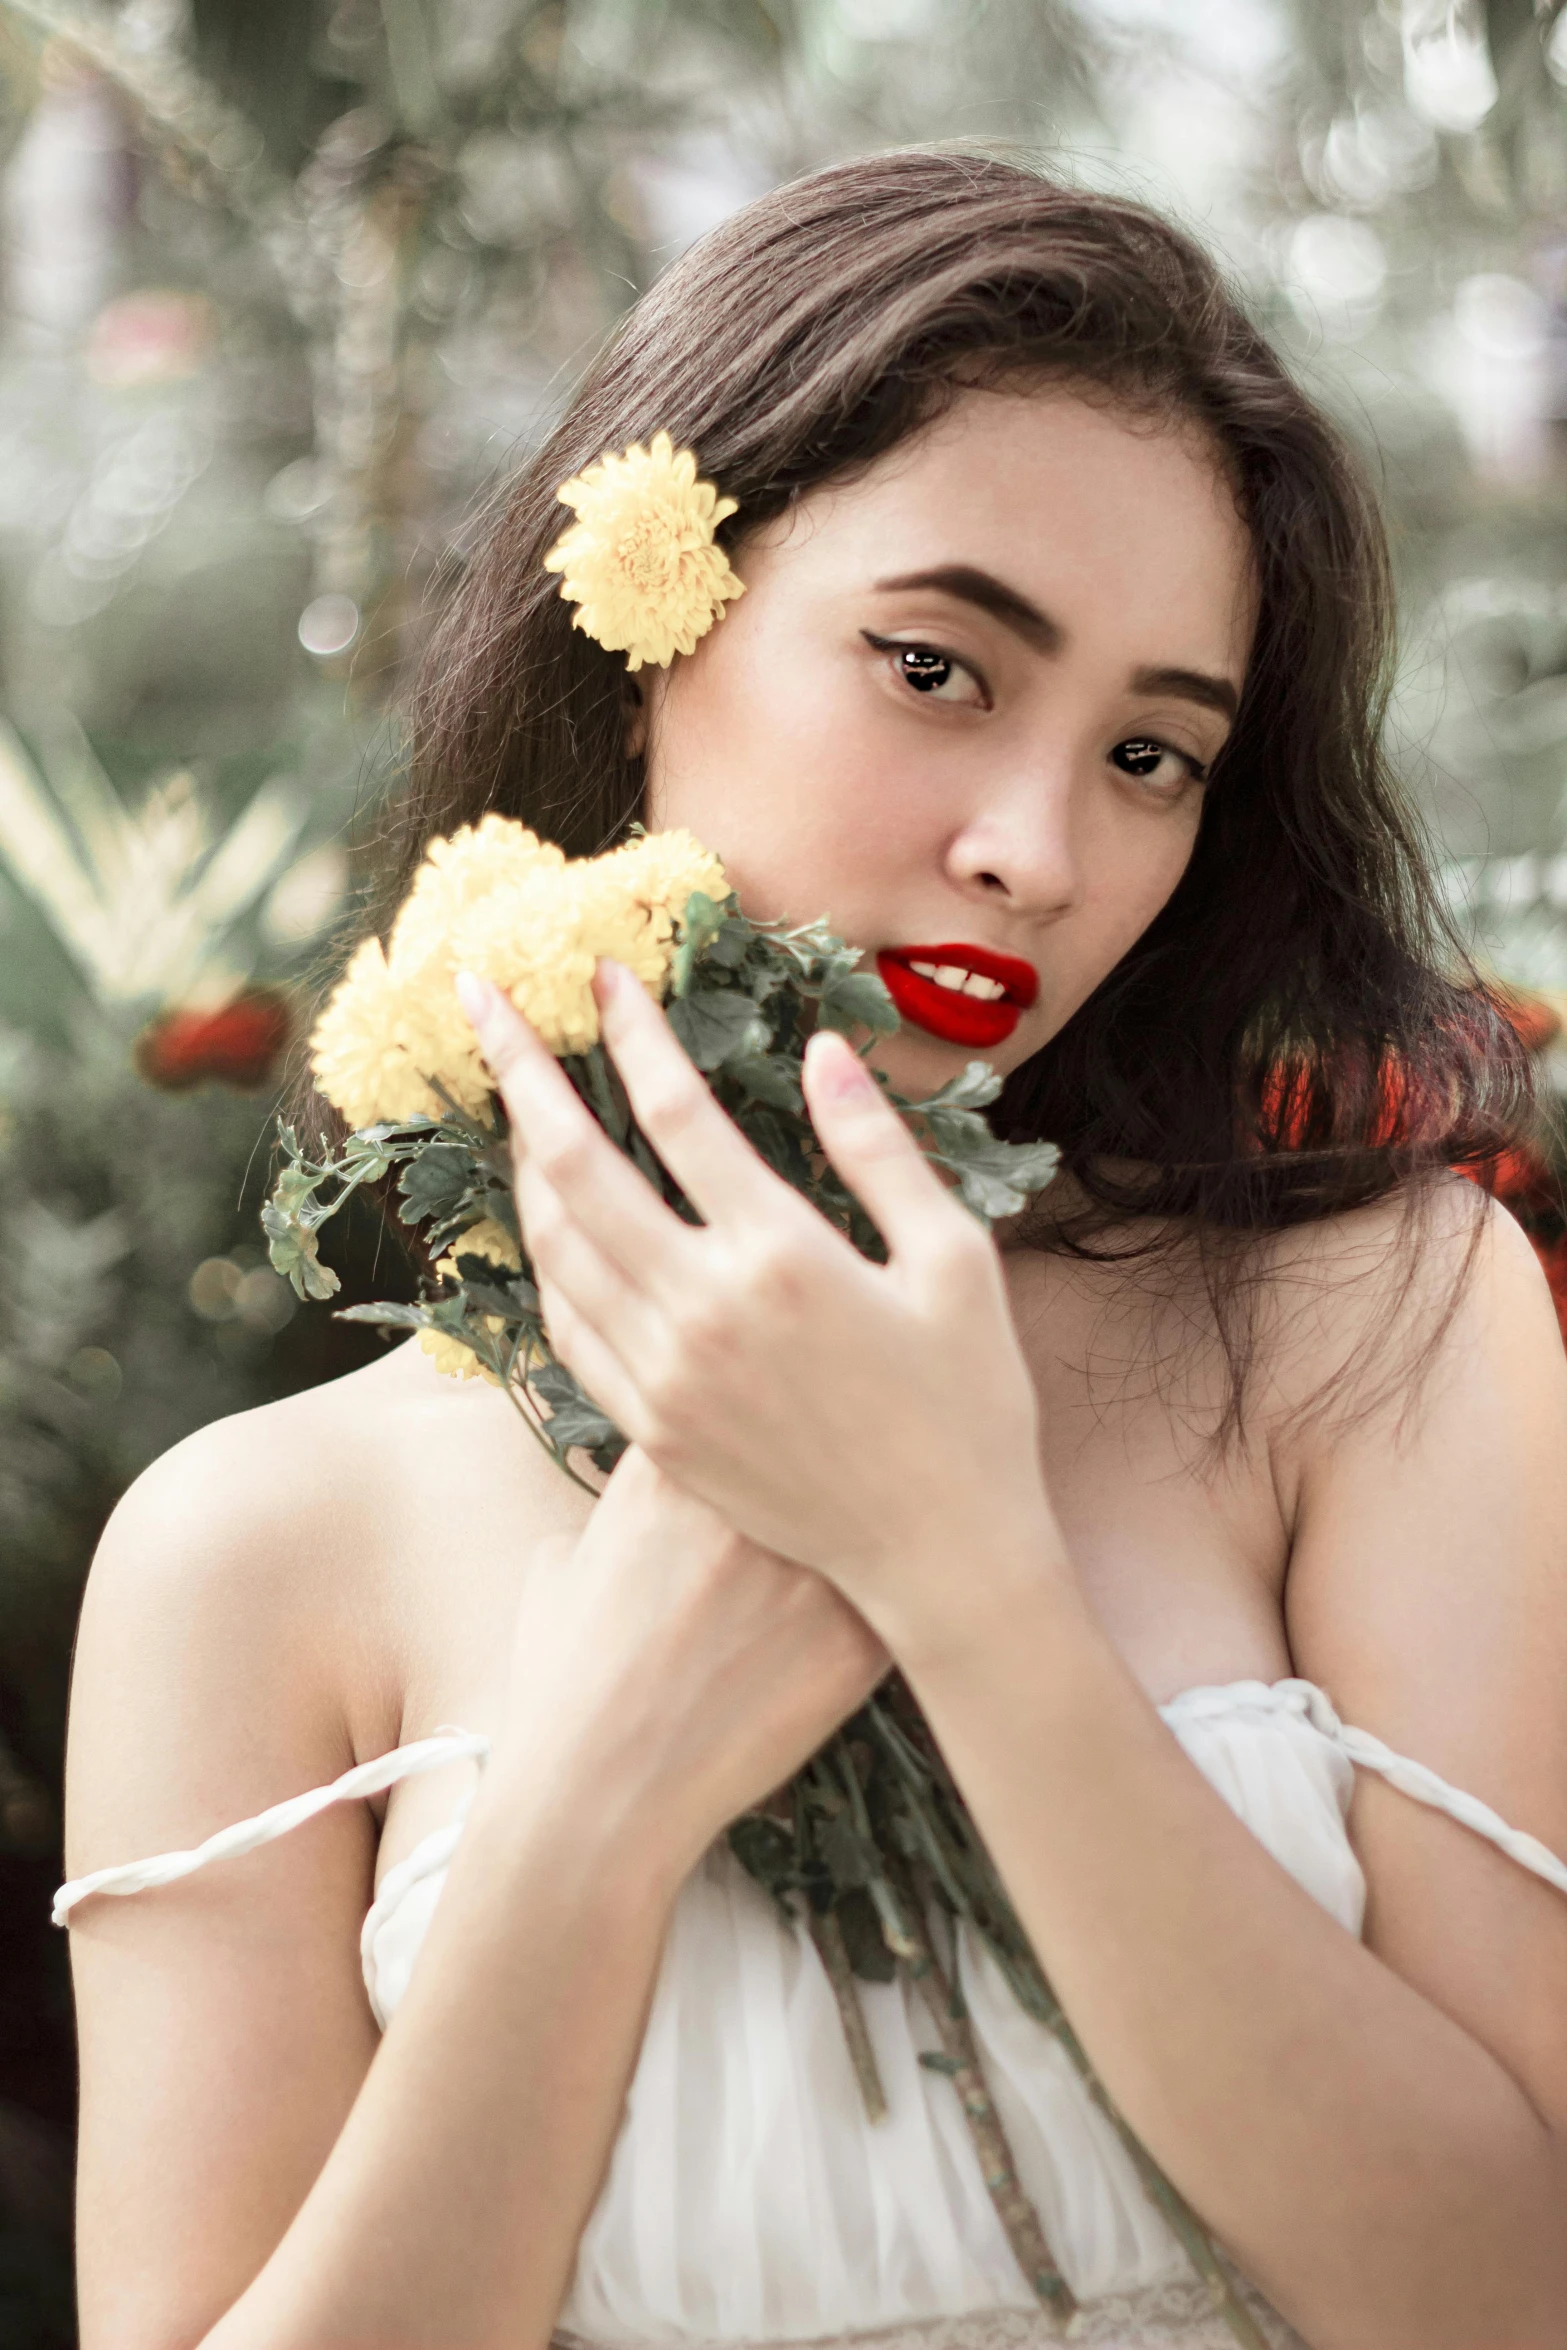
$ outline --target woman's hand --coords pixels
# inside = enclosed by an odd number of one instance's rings
[[[660,1012],[630,974],[604,961],[596,983],[604,1036],[643,1132],[706,1221],[699,1229],[678,1218],[602,1131],[528,1024],[491,988],[470,989],[471,1015],[514,1126],[518,1204],[554,1348],[589,1393],[653,1462],[760,1546],[822,1570],[853,1601],[895,1652],[941,1637],[986,1596],[970,1563],[960,1590],[950,1569],[958,1556],[995,1575],[997,1599],[1024,1574],[1060,1571],[1063,1561],[1038,1462],[1036,1398],[1011,1320],[998,1254],[986,1233],[940,1180],[844,1039],[829,1032],[812,1037],[805,1058],[806,1099],[823,1149],[888,1241],[889,1263],[873,1265],[765,1165],[717,1103]]]
[[[556,1537],[539,1546],[524,1582],[515,1629],[506,1738],[530,1774],[542,1767],[573,1790],[590,1787],[598,1830],[625,1828],[644,1844],[650,1815],[675,1836],[675,1866],[682,1875],[721,1828],[784,1782],[867,1697],[889,1667],[887,1652],[857,1613],[821,1575],[757,1547],[633,1448],[623,1456],[579,1538]]]

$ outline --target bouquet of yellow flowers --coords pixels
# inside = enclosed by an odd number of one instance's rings
[[[347,1317],[415,1330],[442,1370],[502,1383],[570,1475],[566,1453],[580,1447],[607,1471],[624,1441],[554,1358],[521,1253],[501,1108],[453,983],[460,968],[492,981],[532,1023],[611,1136],[680,1213],[693,1214],[635,1126],[617,1073],[600,1044],[592,978],[598,957],[614,957],[667,1002],[671,1022],[694,1062],[763,1158],[871,1256],[883,1253],[878,1233],[814,1148],[799,1077],[811,1025],[889,1034],[900,1024],[886,989],[824,925],[753,924],[740,911],[719,860],[683,831],[634,836],[600,858],[571,860],[516,821],[491,815],[430,847],[384,948],[373,936],[359,947],[312,1035],[312,1067],[321,1090],[354,1130],[341,1156],[326,1165],[309,1161],[285,1128],[285,1168],[263,1216],[273,1263],[304,1297],[331,1296],[337,1279],[320,1261],[316,1233],[357,1188],[398,1170],[398,1214],[424,1234],[440,1289],[424,1303],[349,1308]],[[1057,1160],[1052,1146],[998,1143],[978,1111],[1000,1091],[994,1071],[980,1061],[920,1103],[892,1097],[983,1218],[1013,1212],[1048,1181]]]
[[[328,1298],[339,1285],[319,1256],[318,1230],[359,1187],[394,1177],[397,1214],[422,1234],[432,1279],[419,1303],[352,1306],[345,1317],[414,1332],[442,1371],[500,1384],[558,1466],[582,1485],[571,1452],[610,1472],[627,1441],[551,1350],[515,1209],[505,1115],[454,987],[459,969],[490,979],[528,1018],[609,1135],[677,1213],[696,1214],[637,1127],[617,1071],[600,1043],[592,979],[599,956],[620,960],[665,1004],[673,1029],[719,1100],[766,1162],[870,1257],[886,1255],[879,1233],[819,1150],[800,1086],[805,1039],[817,1024],[874,1040],[900,1024],[885,986],[823,922],[792,928],[745,917],[718,859],[685,832],[640,833],[600,858],[570,860],[515,821],[492,815],[431,845],[384,948],[374,937],[359,947],[311,1038],[316,1082],[353,1129],[337,1154],[315,1161],[284,1126],[282,1171],[263,1217],[273,1263],[303,1297]],[[1049,1986],[913,1696],[895,1673],[775,1800],[731,1824],[730,1848],[786,1915],[807,1925],[833,1988],[868,2113],[886,2106],[855,1982],[906,1976],[928,2007],[941,2045],[921,2061],[952,2080],[1007,2238],[1040,2300],[1069,2326],[1076,2305],[1016,2171],[964,2008],[954,1927],[965,1920],[993,1955],[1017,1998],[1062,2044],[1242,2343],[1265,2349],[1200,2223],[1118,2114]],[[887,1094],[983,1221],[1016,1211],[1051,1179],[1055,1148],[999,1142],[980,1112],[1001,1090],[995,1071],[978,1060],[923,1101]]]

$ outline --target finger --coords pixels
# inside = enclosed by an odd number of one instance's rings
[[[812,1123],[834,1169],[866,1209],[896,1257],[962,1241],[979,1230],[930,1165],[904,1121],[882,1095],[875,1081],[846,1039],[836,1031],[818,1030],[809,1040],[804,1058],[803,1086]]]
[[[519,1170],[516,1195],[524,1241],[537,1278],[569,1303],[626,1361],[649,1360],[649,1350],[662,1335],[664,1321],[652,1301],[588,1235],[541,1168],[530,1159]]]
[[[567,1299],[546,1283],[539,1291],[551,1348],[557,1360],[570,1372],[589,1399],[634,1443],[644,1431],[645,1416],[639,1391],[617,1355]]]
[[[724,1111],[677,1038],[664,1013],[629,970],[606,957],[597,964],[595,983],[604,1040],[623,1082],[637,1122],[669,1171],[709,1224],[754,1223],[760,1214],[776,1212],[795,1200]]]
[[[545,1175],[583,1229],[630,1282],[668,1297],[684,1284],[692,1235],[688,1226],[661,1201],[647,1179],[609,1139],[532,1027],[498,989],[468,973],[457,975],[458,991],[522,1147],[516,1158],[517,1179],[528,1164]]]

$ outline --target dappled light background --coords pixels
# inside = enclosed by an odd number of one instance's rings
[[[826,160],[917,140],[1004,143],[1075,179],[1162,205],[1211,242],[1298,369],[1365,450],[1391,514],[1404,638],[1391,721],[1398,762],[1439,843],[1451,902],[1539,1052],[1548,1103],[1567,1066],[1556,1039],[1567,988],[1567,20],[1558,0],[120,0],[0,0],[0,2350],[68,2345],[73,2061],[64,1937],[50,1930],[71,1628],[96,1532],[128,1480],[199,1423],[348,1368],[379,1342],[296,1304],[265,1260],[257,1220],[276,1101],[310,987],[353,915],[373,801],[398,775],[397,690],[470,542],[483,492],[539,439],[614,319],[670,258],[749,196]],[[1545,1117],[1537,1150],[1497,1174],[1567,1294],[1555,1129]],[[392,1294],[406,1271],[368,1215],[329,1243],[349,1295]]]

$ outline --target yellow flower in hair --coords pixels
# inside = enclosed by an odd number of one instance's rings
[[[744,588],[713,536],[718,524],[738,509],[736,500],[719,496],[713,484],[698,479],[693,452],[674,450],[669,433],[660,430],[647,449],[636,443],[622,455],[609,453],[561,486],[557,497],[578,516],[544,557],[544,568],[562,573],[561,596],[578,606],[572,623],[607,649],[627,652],[627,670],[667,665],[677,652],[688,654]]]

